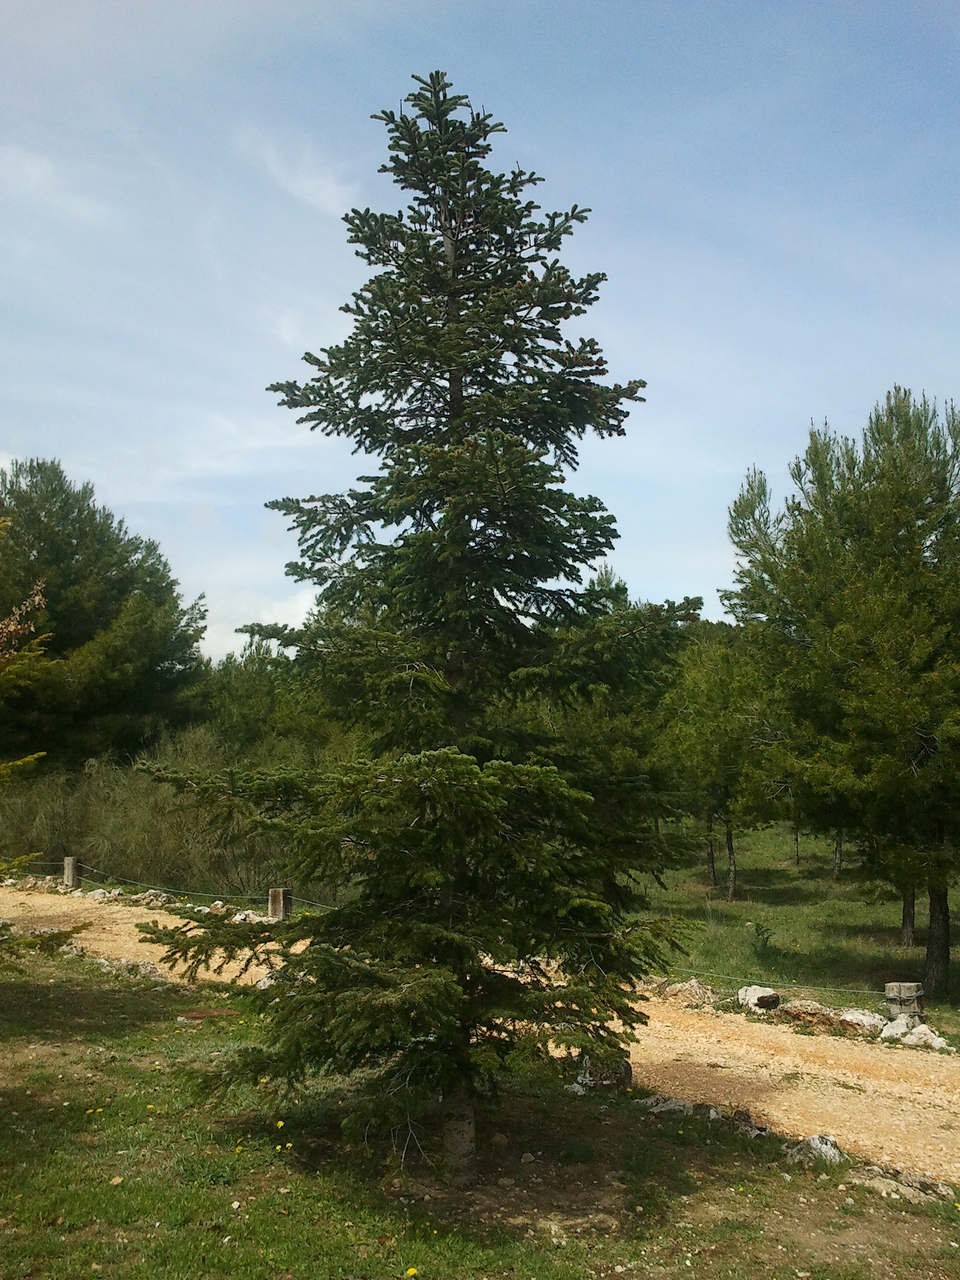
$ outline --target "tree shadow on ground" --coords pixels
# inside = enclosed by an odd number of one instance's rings
[[[892,952],[890,947],[877,940],[872,946],[860,945],[853,951],[828,939],[809,947],[798,970],[801,975],[832,979],[832,985],[839,986],[848,981],[862,982],[880,997],[883,993],[884,983],[892,981],[921,981],[924,967],[923,953],[916,950],[909,952],[899,948]],[[835,936],[841,931],[837,925],[823,925],[823,932]]]
[[[900,956],[915,952],[926,945],[926,928],[916,928],[914,946],[906,948],[900,944],[900,929],[898,925],[877,921],[856,923],[839,921],[830,925],[831,933],[857,939],[865,939],[888,951],[894,951]]]
[[[35,1040],[61,1040],[65,1037],[107,1039],[128,1034],[134,1029],[171,1018],[171,990],[167,987],[154,991],[146,981],[136,982],[101,973],[87,972],[71,966],[70,972],[63,972],[51,979],[36,980],[23,973],[0,979],[0,1043],[19,1037],[29,1037]]]
[[[79,1141],[85,1119],[82,1107],[64,1107],[58,1100],[51,1106],[52,1098],[42,1091],[34,1092],[24,1086],[0,1089],[0,1115],[3,1119],[0,1129],[0,1166],[26,1174],[30,1167],[40,1165],[56,1152]]]
[[[401,1206],[412,1222],[443,1224],[489,1243],[491,1231],[502,1238],[588,1241],[591,1235],[641,1240],[654,1236],[677,1215],[677,1206],[764,1168],[780,1157],[779,1143],[745,1138],[732,1123],[681,1113],[653,1117],[635,1101],[641,1093],[573,1097],[557,1085],[532,1091],[505,1091],[478,1116],[477,1182],[466,1189],[452,1186],[444,1176],[436,1126],[426,1121],[401,1166],[397,1149],[374,1141],[345,1149],[336,1107],[324,1112],[315,1099],[287,1111],[283,1136],[293,1141],[291,1160],[301,1172],[321,1178],[349,1178],[351,1200],[370,1208]],[[273,1141],[278,1135],[268,1119],[246,1115],[225,1122],[224,1135],[242,1129],[257,1138]]]
[[[822,880],[799,876],[795,870],[775,867],[748,866],[743,868],[738,878],[736,900],[753,902],[770,906],[795,906],[812,902],[823,902],[825,894]]]
[[[767,868],[756,868],[744,871],[738,877],[736,893],[732,902],[728,901],[726,885],[721,882],[715,887],[704,881],[697,896],[690,895],[689,884],[669,894],[670,910],[679,915],[701,915],[708,905],[711,910],[740,909],[752,903],[769,906],[795,906],[824,901],[823,884],[796,880],[789,872],[768,874]],[[684,896],[678,901],[673,901],[681,892]]]

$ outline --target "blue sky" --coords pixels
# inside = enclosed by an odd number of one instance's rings
[[[0,457],[55,456],[137,532],[158,539],[188,599],[205,592],[210,610],[207,651],[216,657],[240,644],[232,629],[251,620],[299,621],[312,593],[283,575],[296,543],[266,499],[343,489],[364,466],[343,443],[311,435],[262,388],[301,373],[300,354],[338,340],[347,331],[338,307],[365,278],[338,219],[350,205],[397,208],[399,193],[376,170],[384,155],[384,128],[368,117],[410,91],[410,75],[438,68],[509,127],[492,157],[499,168],[531,167],[548,179],[537,192],[548,209],[577,201],[594,209],[564,255],[574,270],[604,270],[610,278],[584,328],[603,342],[615,377],[647,379],[647,402],[633,410],[625,439],[586,445],[574,488],[597,494],[617,516],[622,537],[612,561],[636,597],[654,600],[700,593],[713,617],[733,563],[725,532],[726,511],[749,465],[762,465],[782,496],[788,461],[802,449],[811,420],[853,434],[893,382],[945,399],[957,393],[960,334],[960,97],[956,92],[960,9],[952,3],[733,2],[408,0],[402,5],[317,0],[4,0],[0,74]]]

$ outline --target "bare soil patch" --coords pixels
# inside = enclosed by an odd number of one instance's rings
[[[652,999],[645,1005],[651,1021],[630,1053],[636,1081],[682,1100],[747,1109],[756,1123],[799,1139],[818,1132],[831,1134],[843,1150],[874,1163],[928,1174],[951,1182],[960,1181],[960,1057],[827,1035],[799,1035],[791,1030],[708,1009],[683,1009],[668,1001]]]

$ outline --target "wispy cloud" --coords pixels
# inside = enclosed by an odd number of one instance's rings
[[[81,193],[65,174],[63,168],[48,155],[15,143],[0,143],[0,194],[73,219],[95,222],[106,220],[110,211],[106,205]]]
[[[351,187],[336,175],[328,162],[318,155],[312,143],[307,140],[291,143],[281,144],[260,130],[249,129],[237,134],[234,145],[240,155],[257,165],[287,194],[332,217],[339,217],[354,203],[354,195]]]
[[[247,637],[237,634],[235,627],[252,622],[267,624],[283,624],[295,627],[302,625],[308,612],[315,604],[317,592],[313,585],[289,589],[283,596],[269,595],[265,591],[243,590],[227,594],[215,588],[207,591],[210,620],[202,645],[203,651],[214,660],[218,660],[230,651],[239,652],[243,647]]]

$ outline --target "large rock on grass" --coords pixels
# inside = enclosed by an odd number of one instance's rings
[[[810,1165],[819,1159],[829,1164],[838,1164],[845,1158],[832,1135],[813,1135],[788,1148],[786,1152],[786,1161],[790,1164]]]
[[[852,1008],[842,1010],[839,1015],[839,1024],[841,1029],[861,1034],[876,1035],[880,1033],[886,1024],[886,1020],[882,1015],[866,1010]]]
[[[780,1002],[780,995],[773,989],[766,987],[752,985],[743,987],[738,992],[738,1001],[741,1006],[758,1011],[768,1011],[779,1006]]]

